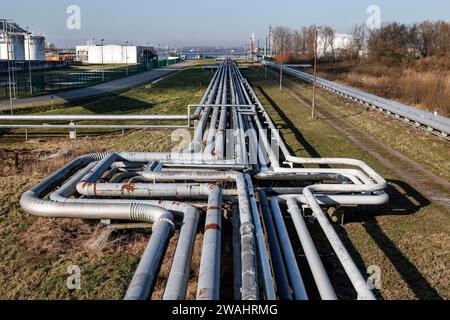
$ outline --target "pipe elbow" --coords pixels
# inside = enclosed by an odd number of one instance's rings
[[[173,225],[173,221],[174,219],[173,214],[169,211],[161,207],[151,205],[135,203],[132,203],[130,207],[130,220],[134,221],[143,222],[147,222],[156,223],[160,221],[166,221]]]

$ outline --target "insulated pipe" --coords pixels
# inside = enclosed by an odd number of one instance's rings
[[[210,128],[209,128],[207,140],[206,145],[204,152],[206,154],[211,154],[214,148],[214,139],[217,131],[216,128],[219,115],[218,108],[214,108],[212,116],[210,122]],[[224,104],[226,104],[226,101],[224,102],[223,94],[224,90],[224,80],[226,72],[226,71],[222,74],[221,79],[219,85],[219,89],[215,103],[215,105]]]
[[[276,296],[272,278],[272,270],[267,254],[267,249],[265,243],[265,238],[256,201],[255,196],[252,180],[249,174],[244,174],[247,184],[248,194],[249,192],[250,207],[253,215],[253,219],[255,227],[257,254],[261,276],[261,281],[263,289],[265,300],[276,300]]]
[[[125,297],[124,300],[146,300],[148,297],[155,278],[163,255],[165,251],[166,244],[171,232],[174,228],[172,215],[168,214],[162,218],[153,225],[151,237],[135,273],[130,284]]]
[[[126,200],[87,199],[69,199],[76,191],[76,185],[96,164],[96,162],[92,162],[74,176],[50,196],[50,199],[55,202],[68,203],[86,203],[102,205],[107,204],[117,205],[118,204],[138,204],[153,205],[157,204],[165,209],[183,214],[183,225],[180,233],[176,251],[174,256],[173,263],[164,294],[164,300],[179,300],[185,298],[193,248],[194,245],[199,216],[198,210],[191,206],[182,203],[169,201],[148,201]],[[67,175],[71,175],[68,170]]]
[[[304,220],[301,212],[295,200],[290,199],[287,201],[288,207],[288,212],[290,213],[304,252],[311,270],[313,276],[321,297],[324,300],[337,300],[337,297],[333,288],[330,280],[323,265]]]
[[[0,121],[69,121],[99,121],[103,120],[108,121],[139,121],[162,120],[188,120],[188,117],[185,115],[59,115],[55,114],[56,115],[0,115]]]
[[[322,191],[321,188],[313,188],[316,186],[311,186],[304,189],[304,193],[309,205],[333,248],[335,252],[351,281],[358,294],[358,300],[375,300],[375,297],[373,293],[368,287],[367,283],[342,242],[331,224],[325,215],[322,209],[317,202],[313,194],[314,191]]]
[[[223,158],[225,153],[225,132],[227,124],[227,108],[223,107],[222,106],[221,110],[218,129],[216,133],[215,140],[215,148],[213,152],[213,154],[218,156],[219,159]],[[225,84],[223,97],[222,104],[224,104],[228,101],[228,78],[227,80]]]
[[[259,191],[259,198],[261,209],[263,216],[270,250],[270,254],[273,266],[278,295],[281,300],[292,300],[292,294],[290,289],[289,282],[286,269],[284,264],[279,242],[278,239],[270,210],[267,200],[266,193],[263,191]]]
[[[180,211],[180,208],[184,213],[183,224],[180,232],[176,250],[173,260],[171,269],[164,293],[163,300],[185,300],[187,288],[189,278],[193,251],[199,218],[199,213],[196,208],[185,204],[174,204],[170,207],[176,211]]]
[[[378,192],[373,195],[349,195],[315,194],[315,198],[319,205],[330,206],[334,206],[338,205],[343,206],[368,205],[380,206],[386,204],[389,200],[389,196],[384,192]],[[304,195],[280,195],[279,198],[285,201],[293,199],[305,205],[308,205],[308,201]],[[302,191],[303,194],[304,187]]]
[[[242,173],[229,171],[230,172],[209,172],[205,173],[197,172],[188,173],[180,172],[163,172],[159,173],[151,172],[144,172],[142,177],[149,181],[195,180],[198,181],[234,181],[238,190],[238,194],[241,226],[240,230],[241,234],[241,248],[242,270],[242,300],[257,300],[259,296],[259,292],[257,272],[255,248],[255,239],[253,218],[250,209],[250,205],[248,197],[247,188],[244,177]]]
[[[221,239],[222,217],[222,192],[220,187],[216,185],[210,185],[210,190],[209,195],[207,212],[205,224],[203,245],[200,266],[197,293],[197,300],[219,300],[220,296],[220,275],[221,253]]]
[[[291,243],[279,205],[279,199],[274,196],[271,200],[271,204],[273,216],[275,224],[278,234],[286,265],[287,272],[290,280],[290,284],[292,288],[294,294],[295,300],[308,300],[308,296],[305,288],[303,280],[301,276],[295,256]]]
[[[242,282],[241,275],[242,274],[241,269],[241,254],[240,231],[240,221],[239,206],[237,202],[233,202],[231,206],[232,212],[232,219],[233,251],[233,256],[234,290],[234,296],[235,300],[241,300],[241,286]]]
[[[193,153],[197,153],[201,152],[202,142],[201,144],[202,139],[206,126],[208,118],[210,113],[211,107],[206,107],[198,124],[198,126],[195,132],[193,141],[191,144],[191,149]],[[214,84],[209,96],[208,100],[207,105],[211,105],[216,97],[216,94],[219,83],[218,79],[224,71],[223,66],[217,70],[218,75],[214,81]]]
[[[248,89],[255,100],[266,122],[269,126],[273,135],[278,142],[287,162],[305,165],[306,164],[316,164],[339,165],[349,165],[358,167],[371,178],[376,182],[369,186],[363,186],[354,191],[353,185],[340,185],[341,189],[337,190],[344,192],[370,192],[384,190],[387,186],[387,182],[382,177],[363,161],[353,159],[339,158],[305,158],[295,157],[290,154],[286,146],[284,141],[275,127],[270,117],[261,104],[253,90],[249,85]],[[280,170],[275,166],[279,164],[276,162],[271,164],[274,166],[274,171]],[[266,136],[262,137],[267,140]]]

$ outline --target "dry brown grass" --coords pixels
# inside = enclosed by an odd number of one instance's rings
[[[375,73],[363,74],[352,72],[344,75],[339,79],[353,87],[357,87],[377,95],[392,99],[395,99],[405,103],[410,104],[430,112],[437,112],[442,115],[446,116],[450,116],[450,74],[440,74],[434,71],[426,72],[419,72],[411,69],[407,69],[399,73],[379,76]]]
[[[450,116],[450,62],[445,59],[423,59],[417,61],[414,65],[393,67],[374,63],[368,64],[360,64],[352,65],[347,62],[339,64],[325,65],[321,65],[319,73],[324,77],[331,80],[336,80],[346,84],[389,99],[393,99],[406,104],[411,105],[430,112],[438,112],[439,115]]]

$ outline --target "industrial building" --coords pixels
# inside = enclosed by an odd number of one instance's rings
[[[23,61],[27,60],[36,61],[41,61],[45,60],[45,46],[46,40],[44,36],[39,35],[35,35],[22,28],[11,20],[5,19],[0,19],[0,60],[8,60]]]
[[[144,63],[158,59],[158,55],[156,51],[153,47],[144,46],[122,45],[106,45],[86,44],[88,45],[77,46],[76,49],[77,60],[84,63],[93,64],[131,64]]]
[[[346,34],[335,34],[335,36],[333,40],[333,46],[326,42],[325,38],[321,35],[319,35],[318,40],[317,46],[318,56],[322,57],[328,53],[332,53],[330,52],[335,51],[344,50],[350,48],[353,43],[354,39],[352,35]]]

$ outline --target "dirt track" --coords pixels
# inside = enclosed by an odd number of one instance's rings
[[[431,200],[447,207],[450,207],[450,183],[444,179],[434,174],[416,162],[408,158],[397,151],[381,143],[355,126],[349,121],[334,114],[322,108],[318,108],[317,115],[324,121],[347,137],[360,148],[367,152],[385,166],[389,168],[404,179],[409,185],[414,185],[417,190]],[[306,103],[305,99],[293,92],[289,90],[289,94],[301,103]],[[385,155],[387,154],[396,160],[391,160]]]

